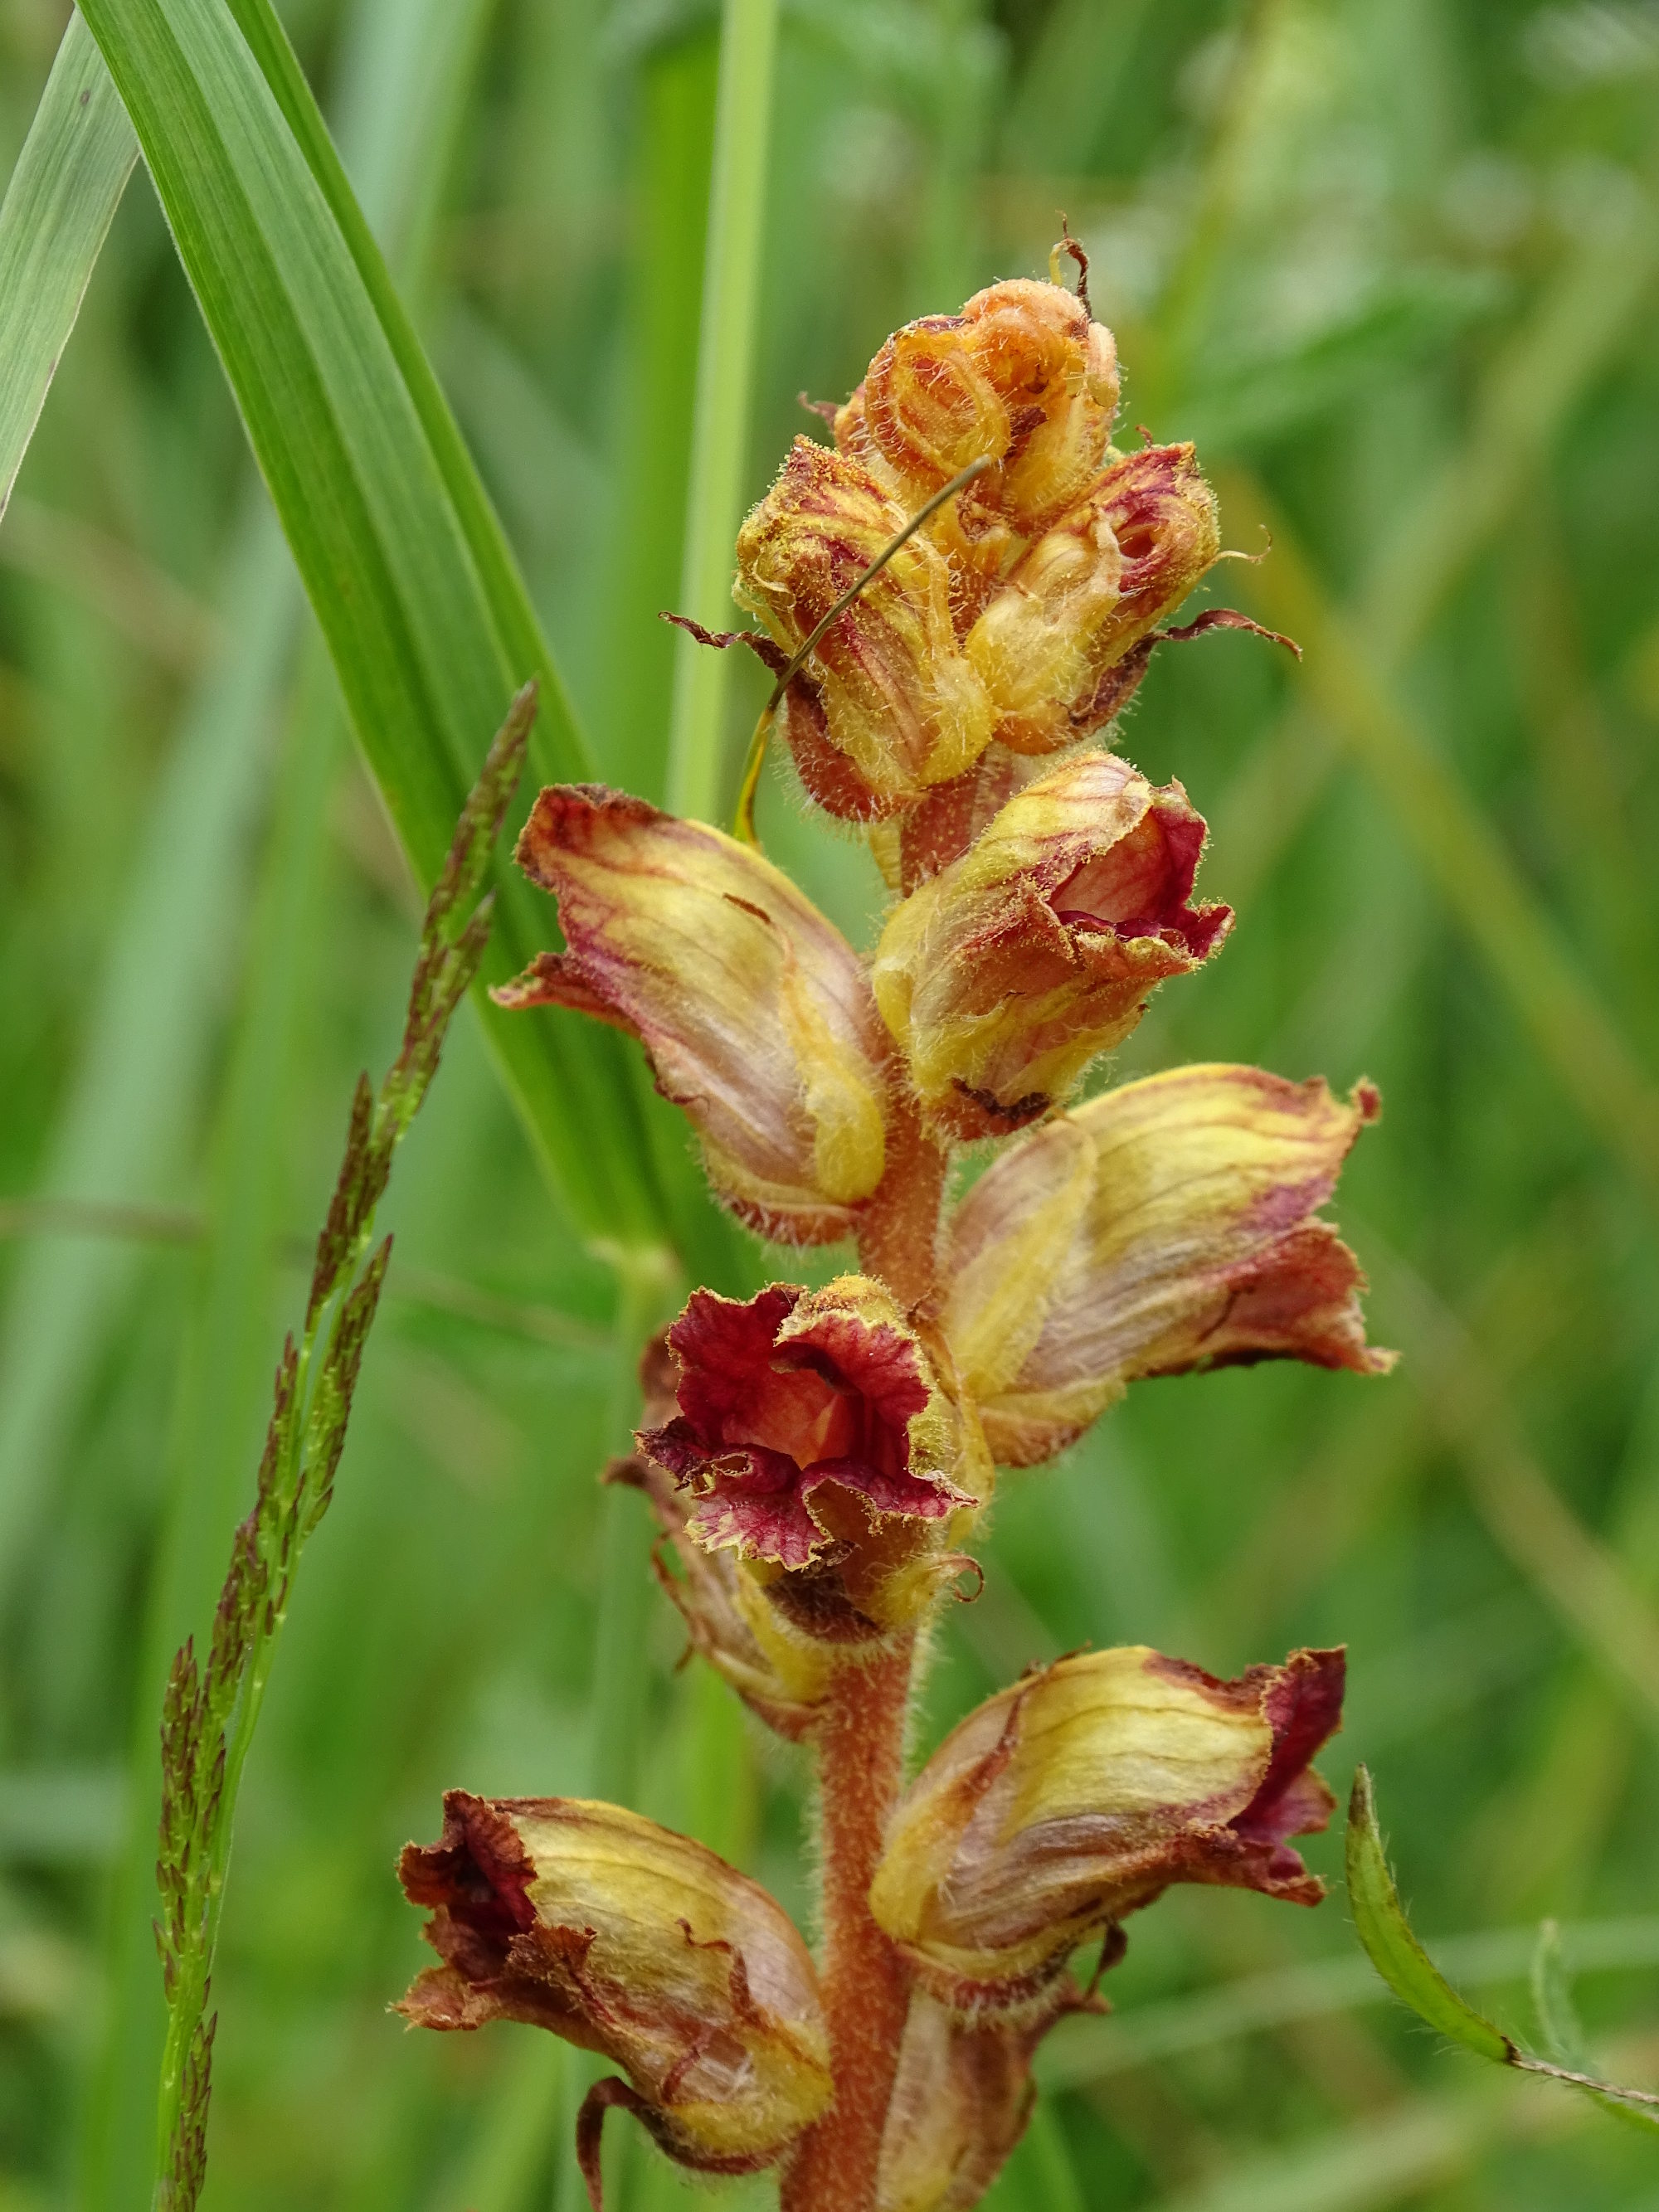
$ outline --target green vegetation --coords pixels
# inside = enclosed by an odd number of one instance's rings
[[[658,610],[702,618],[736,513],[809,426],[794,397],[841,397],[895,325],[999,275],[1044,274],[1060,210],[1127,367],[1125,421],[1193,439],[1218,482],[1230,542],[1226,594],[1306,649],[1218,635],[1160,655],[1124,732],[1158,778],[1178,775],[1212,833],[1201,890],[1239,909],[1234,940],[1205,975],[1170,991],[1115,1072],[1230,1056],[1382,1086],[1386,1112],[1346,1172],[1341,1218],[1370,1272],[1372,1335],[1405,1357],[1391,1381],[1286,1368],[1140,1390],[1040,1482],[1007,1484],[985,1597],[952,1611],[930,1679],[933,1735],[1025,1663],[1089,1641],[1147,1640],[1224,1673],[1296,1644],[1347,1641],[1352,1690],[1346,1732],[1322,1762],[1345,1790],[1363,1758],[1419,1936],[1504,2035],[1539,2039],[1527,1982],[1538,1918],[1562,1923],[1539,1954],[1542,2046],[1574,2071],[1659,2086],[1659,28],[1638,0],[294,0],[281,10],[345,171],[319,131],[263,0],[91,0],[178,240],[142,162],[117,213],[0,530],[0,2212],[146,2202],[165,2016],[151,1935],[160,1723],[170,1655],[210,1619],[232,1531],[252,1504],[272,1374],[358,1071],[395,1053],[421,908],[466,787],[519,680],[544,678],[530,775],[595,772],[659,799],[717,792],[728,810],[767,678],[733,653],[693,662]],[[734,1290],[779,1269],[713,1215],[630,1048],[574,1020],[463,1012],[380,1215],[397,1234],[332,1508],[297,1587],[243,1784],[212,1996],[220,2015],[205,2203],[252,2212],[573,2212],[582,2061],[527,2031],[406,2037],[383,2009],[421,1962],[392,1871],[447,1783],[489,1794],[603,1790],[752,1867],[793,1908],[800,1771],[750,1733],[641,1576],[643,1507],[594,1480],[629,1424],[640,1335],[691,1278]],[[1042,2072],[1052,2088],[994,2212],[1609,2211],[1659,2202],[1651,2136],[1427,2037],[1382,1996],[1340,1895],[1341,1835],[1307,1855],[1339,1893],[1310,1914],[1172,1893],[1110,1977],[1112,2017],[1056,2033]],[[63,211],[64,257],[50,298],[0,222],[0,433],[31,404],[19,350],[65,321],[129,148],[94,69],[100,172],[64,191],[38,142],[32,189]],[[793,807],[775,763],[759,796],[766,844],[861,943],[880,888]],[[0,5],[0,147],[21,151],[64,27],[61,0]],[[700,2201],[617,2128],[613,2201],[636,2212]],[[494,975],[552,934],[548,903],[502,872]],[[303,577],[258,484],[239,400]]]

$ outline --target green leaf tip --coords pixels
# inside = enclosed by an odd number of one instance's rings
[[[1441,1975],[1412,1931],[1389,1868],[1376,1812],[1373,1789],[1368,1771],[1362,1765],[1356,1771],[1348,1814],[1346,1858],[1350,1907],[1358,1939],[1377,1972],[1394,1993],[1429,2025],[1454,2041],[1498,2063],[1514,2063],[1516,2048],[1504,2033],[1468,2005]]]
[[[1362,1945],[1383,1982],[1424,2021],[1449,2039],[1498,2063],[1576,2087],[1620,2118],[1644,2127],[1659,2127],[1659,2094],[1607,2083],[1582,2069],[1585,2047],[1571,1995],[1556,1923],[1545,1922],[1532,1969],[1532,1988],[1544,2039],[1559,2063],[1529,2055],[1465,2001],[1435,1966],[1410,1927],[1387,1862],[1369,1772],[1362,1765],[1356,1771],[1349,1807],[1346,1849],[1346,1876],[1352,1916]]]

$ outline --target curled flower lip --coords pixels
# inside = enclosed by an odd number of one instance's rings
[[[1090,1060],[1132,1031],[1158,981],[1192,969],[1215,952],[1231,926],[1231,908],[1188,903],[1206,830],[1178,783],[1158,789],[1117,756],[1095,752],[1065,763],[1016,793],[965,853],[923,884],[892,914],[878,950],[872,978],[878,1007],[906,1059],[923,1108],[938,1126],[963,1139],[1003,1134],[1046,1112],[1073,1086]]]
[[[849,1530],[830,1492],[851,1492],[866,1521],[939,1522],[975,1501],[944,1473],[948,1420],[920,1344],[878,1285],[850,1277],[811,1295],[795,1285],[775,1285],[744,1304],[699,1290],[668,1335],[681,1366],[678,1417],[639,1436],[640,1449],[698,1493],[687,1516],[688,1533],[699,1543],[799,1571],[844,1543]]]
[[[1195,1064],[1119,1087],[1033,1132],[981,1176],[951,1220],[946,1239],[940,1327],[982,1415],[989,1449],[1004,1464],[1032,1465],[1062,1449],[1136,1377],[1282,1357],[1373,1375],[1388,1371],[1394,1356],[1368,1345],[1358,1298],[1365,1282],[1354,1255],[1318,1212],[1331,1197],[1346,1154],[1380,1109],[1375,1089],[1364,1083],[1343,1103],[1320,1079],[1297,1084],[1249,1066]]]
[[[597,2134],[605,2106],[620,2103],[635,2113],[672,2160],[701,2171],[741,2174],[773,2164],[831,2100],[827,2040],[816,1973],[799,1932],[773,1898],[702,1845],[618,1807],[573,1798],[486,1800],[457,1790],[445,1796],[443,1832],[436,1844],[404,1850],[398,1874],[410,1900],[433,1908],[425,1934],[445,1963],[420,1975],[398,2008],[416,2026],[472,2031],[500,2018],[538,2025],[623,2065],[629,2081],[599,2085],[578,2122],[578,2144],[597,2205]]]

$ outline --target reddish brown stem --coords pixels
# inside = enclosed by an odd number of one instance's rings
[[[868,1665],[849,1664],[840,1670],[815,1733],[821,1788],[824,1948],[821,1976],[836,2086],[836,2106],[803,2139],[783,2183],[780,2212],[872,2212],[882,2136],[908,2008],[908,1981],[901,1958],[870,1916],[866,1898],[899,1785],[914,1649],[908,1637],[902,1648]]]
[[[946,1153],[929,1135],[912,1100],[901,1097],[889,1122],[885,1171],[880,1183],[864,1208],[859,1225],[860,1259],[863,1270],[884,1281],[902,1306],[914,1309],[927,1297],[934,1285],[939,1212],[947,1162]]]

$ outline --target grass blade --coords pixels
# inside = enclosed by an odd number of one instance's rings
[[[581,762],[553,671],[462,447],[274,17],[249,2],[240,22],[212,0],[92,0],[87,17],[135,125],[151,174],[334,660],[357,732],[418,876],[431,884],[473,767],[477,731],[495,726],[515,684],[534,675],[556,702],[534,772],[567,774]],[[665,1208],[641,1121],[636,1067],[617,1040],[574,1018],[513,1018],[485,1006],[483,1018],[545,1164],[581,1229],[627,1244],[658,1242]],[[551,915],[509,866],[498,863],[499,921],[484,981],[514,973],[548,938]]]
[[[224,615],[238,652],[204,687],[179,736],[138,848],[106,969],[91,997],[80,1064],[42,1183],[50,1195],[140,1200],[166,1198],[183,1166],[211,1037],[213,1005],[235,915],[247,830],[264,785],[268,702],[286,664],[297,609],[286,551],[267,517],[252,515],[232,554]],[[100,1348],[103,1325],[132,1272],[132,1249],[120,1243],[78,1240],[33,1246],[12,1279],[0,1328],[0,1593],[13,1583],[21,1545],[57,1468],[76,1405]]]
[[[1589,2069],[1589,2053],[1567,1975],[1559,1924],[1552,1919],[1542,1922],[1530,1969],[1530,1987],[1541,2039],[1551,2057],[1559,2064],[1581,2072]]]
[[[88,283],[137,155],[137,140],[82,18],[78,13],[70,19],[40,106],[0,208],[0,495],[2,518],[61,356],[74,327]]]
[[[1273,557],[1253,574],[1251,591],[1267,619],[1298,638],[1306,650],[1304,681],[1323,713],[1389,805],[1448,908],[1467,933],[1562,1088],[1588,1124],[1639,1185],[1650,1203],[1659,1207],[1659,1091],[1577,966],[1487,815],[1385,676],[1352,623],[1331,601],[1295,534],[1256,482],[1237,471],[1223,474],[1223,497],[1235,527],[1267,525],[1273,538]]]

